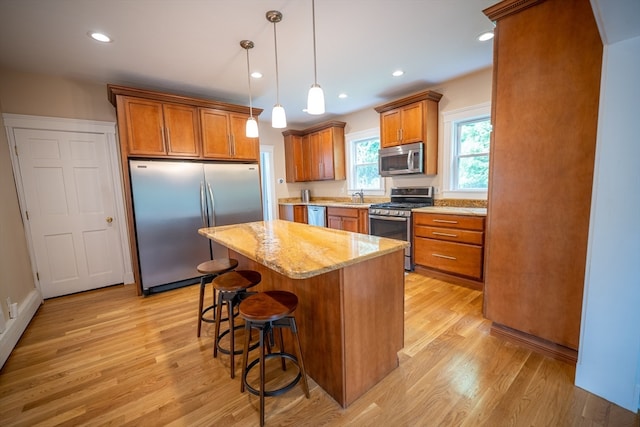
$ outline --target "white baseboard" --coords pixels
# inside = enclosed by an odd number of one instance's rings
[[[9,319],[6,323],[6,330],[0,334],[0,368],[4,365],[23,333],[43,301],[41,294],[37,289],[33,289],[25,299],[19,305],[18,309],[19,313],[17,318]]]

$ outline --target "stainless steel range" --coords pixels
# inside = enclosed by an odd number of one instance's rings
[[[409,247],[405,249],[405,270],[412,271],[414,267],[412,252],[412,223],[411,210],[417,208],[434,205],[433,193],[434,187],[400,187],[391,189],[391,198],[390,202],[376,204],[372,204],[369,209],[369,234],[377,236],[391,238],[406,241],[410,243]]]

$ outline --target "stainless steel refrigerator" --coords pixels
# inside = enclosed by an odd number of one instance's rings
[[[130,169],[134,217],[142,289],[144,294],[197,282],[200,275],[195,267],[206,260],[228,256],[225,248],[198,234],[198,228],[263,220],[259,168],[257,164],[220,163],[206,163],[157,160],[130,160]]]

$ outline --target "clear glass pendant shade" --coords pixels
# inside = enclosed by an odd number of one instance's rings
[[[313,84],[308,92],[307,107],[307,111],[309,114],[316,115],[325,114],[325,107],[324,94],[322,88],[317,84]]]
[[[276,104],[272,111],[272,128],[284,128],[287,126],[286,117],[285,111],[282,105]]]
[[[247,119],[246,126],[246,137],[251,138],[257,138],[259,135],[257,122],[254,117],[250,117]]]

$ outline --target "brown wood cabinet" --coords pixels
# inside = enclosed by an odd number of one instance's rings
[[[295,205],[279,204],[279,219],[301,223],[307,223],[307,205]]]
[[[496,22],[494,45],[491,158],[489,180],[485,275],[484,313],[493,323],[492,332],[528,345],[535,350],[575,363],[579,340],[595,153],[603,47],[589,0],[508,0],[484,10],[490,20]]]
[[[393,146],[418,142],[422,142],[423,129],[424,123],[423,119],[425,106],[425,101],[419,101],[406,106],[397,108],[381,113],[380,117],[381,123],[381,145],[383,148]]]
[[[247,138],[245,135],[245,124],[250,115],[246,114],[236,113],[215,109],[199,108],[199,114],[202,131],[203,158],[218,159],[258,160],[260,155],[258,138]]]
[[[329,228],[365,234],[368,234],[368,209],[333,207],[329,206],[327,209],[327,225]]]
[[[304,130],[288,130],[283,132],[285,149],[285,156],[286,178],[287,182],[296,182],[330,180],[342,180],[346,178],[344,129],[346,122],[329,121]]]
[[[308,145],[308,137],[299,131],[288,130],[283,133],[284,137],[286,177],[286,182],[305,182],[310,180],[310,169],[309,165],[310,157]]]
[[[480,216],[469,216],[445,214],[419,213],[413,214],[414,252],[414,258],[417,265],[468,278],[481,283],[483,278],[483,253],[485,218]]]
[[[437,174],[438,119],[438,104],[442,94],[427,90],[374,108],[380,115],[381,148],[420,142],[424,143],[424,168],[425,174]]]
[[[130,157],[165,157],[170,158],[236,160],[241,161],[257,161],[259,157],[259,139],[245,137],[245,124],[249,114],[249,108],[220,102],[116,85],[108,85],[108,94],[110,102],[116,107],[121,151],[123,159]],[[253,117],[258,117],[262,109],[253,108]]]
[[[184,105],[167,103],[132,97],[122,97],[121,102],[123,113],[123,120],[125,124],[127,147],[128,154],[144,156],[165,156],[196,157],[200,156],[199,132],[196,108]]]

